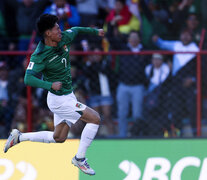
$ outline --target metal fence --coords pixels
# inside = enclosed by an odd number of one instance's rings
[[[84,103],[98,111],[101,115],[102,119],[102,124],[98,136],[108,138],[116,136],[121,137],[185,137],[206,136],[206,103],[206,81],[205,83],[206,72],[205,68],[207,51],[191,52],[149,51],[144,51],[136,53],[125,51],[97,52],[91,51],[86,52],[77,51],[70,52],[71,62],[71,69],[74,91],[79,101]],[[47,91],[37,88],[26,87],[23,82],[24,72],[29,59],[30,51],[24,52],[7,52],[0,51],[0,55],[9,62],[16,62],[16,68],[6,67],[2,64],[0,67],[0,77],[2,81],[1,88],[6,90],[7,98],[1,100],[0,117],[1,139],[6,137],[11,128],[18,128],[24,132],[28,131],[53,130],[53,115],[48,109],[46,103]],[[188,63],[187,62],[176,75],[172,75],[172,59],[174,54],[196,54]],[[80,135],[80,127],[85,126],[80,121],[72,130],[72,138]]]

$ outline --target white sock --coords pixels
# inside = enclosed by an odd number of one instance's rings
[[[19,136],[19,140],[20,142],[25,141],[41,142],[46,143],[55,143],[55,141],[53,137],[53,133],[55,132],[49,131],[42,131],[38,132],[24,133],[23,133]]]
[[[91,143],[95,137],[95,136],[97,133],[99,126],[100,125],[89,123],[87,123],[82,132],[79,146],[78,151],[76,155],[77,158],[84,158],[87,150]]]

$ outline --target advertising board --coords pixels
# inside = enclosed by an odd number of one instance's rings
[[[0,153],[0,180],[70,180],[68,179],[74,180],[78,180],[79,173],[77,168],[71,164],[71,160],[77,151],[79,140],[68,140],[62,144],[49,144],[29,142],[24,142],[11,148],[7,153],[3,153],[3,149],[5,140],[1,140],[0,143],[1,150]]]
[[[93,177],[88,177],[81,173],[80,174],[80,180],[97,180],[95,179],[102,180],[207,180],[207,140],[203,139],[185,139],[187,140],[180,139],[175,139],[167,140],[162,140],[97,140],[93,142],[92,146],[89,150],[87,155],[90,161],[90,165],[96,170],[96,175]]]

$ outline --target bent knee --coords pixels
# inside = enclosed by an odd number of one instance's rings
[[[99,125],[101,120],[99,113],[96,112],[96,113],[93,118],[93,123]]]
[[[64,137],[55,136],[53,137],[56,143],[61,143],[66,142],[64,141],[68,138]]]

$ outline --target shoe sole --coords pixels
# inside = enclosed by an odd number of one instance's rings
[[[80,168],[79,166],[73,158],[72,160],[72,164],[77,167],[84,173],[91,176],[95,175],[95,172],[94,174],[90,174],[85,172],[81,169]]]
[[[9,147],[9,146],[12,142],[12,140],[14,144],[14,140],[16,137],[17,134],[18,136],[19,131],[15,129],[13,130],[11,131],[13,132],[11,132],[7,141],[4,148],[4,152],[5,154],[8,150],[10,148],[15,145],[15,144]]]

